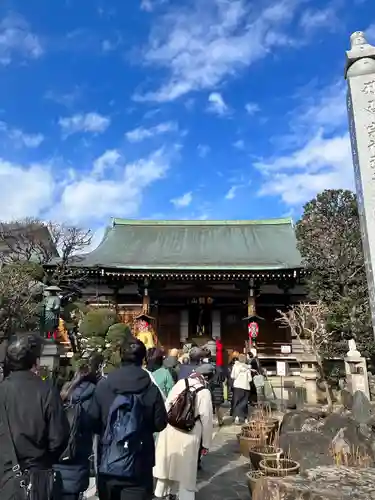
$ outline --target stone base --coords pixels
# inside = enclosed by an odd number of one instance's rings
[[[375,469],[370,468],[356,469],[341,467],[329,466],[306,470],[302,476],[292,476],[281,478],[262,478],[257,482],[253,496],[253,500],[355,500],[375,500]]]
[[[361,357],[357,358],[351,358],[347,357],[344,361],[345,362],[346,380],[350,391],[353,395],[357,391],[361,391],[365,394],[368,399],[370,399],[370,395],[366,359]]]
[[[50,370],[53,370],[59,367],[60,357],[66,352],[63,346],[51,340],[47,340],[44,345],[40,361],[40,365],[46,367]]]

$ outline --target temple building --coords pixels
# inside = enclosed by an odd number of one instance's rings
[[[84,298],[94,306],[111,306],[117,309],[124,322],[131,323],[138,314],[146,311],[153,319],[153,326],[159,341],[165,348],[179,347],[184,343],[193,341],[199,344],[213,338],[220,338],[227,350],[242,350],[248,338],[249,323],[243,318],[252,317],[256,325],[256,344],[261,357],[275,359],[282,353],[292,357],[298,346],[288,330],[279,326],[275,320],[278,316],[277,310],[305,299],[306,294],[303,284],[305,273],[298,250],[292,219],[277,219],[254,221],[163,221],[114,219],[99,246],[92,252],[82,256],[76,264],[89,273],[90,285],[84,291]]]

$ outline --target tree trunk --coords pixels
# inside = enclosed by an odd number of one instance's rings
[[[318,368],[320,377],[322,381],[325,391],[328,407],[328,411],[331,412],[333,411],[333,397],[331,389],[329,385],[324,371],[323,362],[320,356],[321,355],[316,354]]]

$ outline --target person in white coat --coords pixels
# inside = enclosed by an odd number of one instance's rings
[[[213,416],[211,394],[207,386],[207,380],[215,372],[206,365],[201,365],[187,380],[192,391],[200,389],[196,396],[196,403],[195,414],[197,418],[195,426],[191,432],[185,432],[168,425],[159,435],[156,448],[156,460],[153,474],[157,481],[155,491],[155,498],[174,498],[178,495],[179,500],[195,500],[197,477],[197,464],[200,453],[207,454],[212,442],[213,424]],[[181,379],[173,388],[167,398],[166,406],[167,412],[178,396],[185,388],[185,379]]]
[[[248,408],[251,383],[252,379],[250,366],[246,364],[246,357],[244,354],[240,354],[238,360],[234,363],[231,374],[233,390],[233,416],[237,425],[242,421],[247,421],[248,415]]]

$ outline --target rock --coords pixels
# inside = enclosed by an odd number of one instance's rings
[[[309,432],[295,431],[280,435],[279,446],[283,449],[285,454],[292,459],[300,462],[302,471],[308,469],[323,465],[332,465],[334,462],[331,452],[331,446],[332,438],[319,432]]]
[[[370,396],[371,400],[374,401],[375,399],[375,375],[371,374],[373,373],[368,373],[368,377]]]
[[[351,415],[345,415],[333,413],[324,420],[323,425],[321,429],[322,432],[330,436],[333,438],[341,428],[347,427],[351,429],[358,429],[358,424],[354,420]]]
[[[306,432],[318,432],[324,424],[324,420],[322,419],[317,420],[316,418],[310,418],[306,420],[305,421],[301,429],[301,431]]]
[[[331,450],[334,446],[335,439],[339,436],[344,440],[346,444],[350,449],[352,455],[355,455],[359,459],[362,457],[368,457],[372,460],[374,456],[374,451],[372,445],[373,441],[374,441],[371,427],[370,427],[365,424],[358,424],[351,416],[347,416],[335,414],[332,414],[325,419],[321,432],[325,435],[331,438],[332,445]]]
[[[351,410],[353,405],[353,396],[350,391],[346,389],[342,389],[341,392],[341,402],[346,409]]]
[[[365,394],[361,391],[356,391],[353,397],[353,401],[352,412],[353,417],[358,423],[362,424],[366,424],[371,420],[372,416],[372,409],[371,404]]]
[[[330,467],[320,467],[306,471],[301,475],[291,476],[280,478],[265,477],[257,482],[253,495],[253,500],[375,500],[375,491],[374,487],[375,477],[375,470],[370,468],[356,469],[332,466]]]
[[[373,435],[372,428],[365,424],[358,424],[352,417],[335,414],[332,414],[324,420],[317,421],[314,428],[310,427],[309,420],[306,420],[304,426],[308,430],[300,431],[294,431],[280,434],[279,445],[290,458],[299,461],[303,470],[320,466],[330,465],[336,463],[341,463],[357,465],[364,464],[369,465],[374,463],[375,449],[375,441]]]
[[[282,434],[287,432],[296,431],[301,431],[304,425],[313,426],[312,420],[318,421],[321,417],[321,413],[315,413],[310,411],[300,410],[292,411],[285,414],[282,421],[281,426],[280,433]]]

